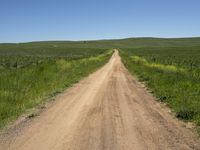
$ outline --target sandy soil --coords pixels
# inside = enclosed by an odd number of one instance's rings
[[[6,149],[14,150],[98,150],[165,150],[174,149],[178,150],[189,149],[200,149],[200,142],[195,133],[185,127],[185,123],[179,121],[170,114],[168,109],[161,104],[155,101],[152,95],[148,93],[144,86],[133,77],[129,73],[123,65],[117,51],[116,50],[109,62],[99,70],[57,97],[55,103],[40,113],[40,115],[18,125],[12,130],[0,135],[0,150],[8,150]]]

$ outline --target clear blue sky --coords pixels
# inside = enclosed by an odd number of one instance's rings
[[[0,42],[20,42],[40,40],[76,40],[121,38],[132,37],[183,37],[200,36],[200,0],[0,0]]]

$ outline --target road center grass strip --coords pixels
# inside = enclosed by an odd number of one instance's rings
[[[88,75],[96,70],[107,62],[112,54],[112,49],[99,55],[80,59],[71,60],[62,58],[51,59],[43,62],[36,65],[30,65],[27,67],[15,69],[1,69],[0,76],[0,128],[2,128],[10,122],[14,120],[23,113],[29,109],[37,106],[46,100],[58,93],[61,92],[68,87],[77,82],[82,78]]]

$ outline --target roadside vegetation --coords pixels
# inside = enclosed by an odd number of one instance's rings
[[[137,76],[139,80],[144,81],[153,93],[159,100],[168,104],[168,106],[172,108],[176,114],[177,117],[184,120],[191,121],[195,122],[200,127],[200,47],[198,46],[190,47],[144,47],[140,48],[124,49],[120,50],[121,55],[124,63],[131,73]]]
[[[151,38],[127,38],[129,39],[89,41],[48,41],[40,42],[18,43],[15,44],[11,43],[0,44],[0,129],[31,108],[37,106],[57,93],[62,91],[85,76],[86,76],[107,62],[112,52],[106,50],[111,49],[121,49],[120,53],[126,66],[133,74],[137,74],[140,80],[145,81],[149,87],[160,100],[166,102],[176,113],[177,117],[187,120],[193,121],[200,125],[200,72],[200,38],[181,38],[173,39]]]
[[[82,48],[68,48],[64,49],[64,47],[60,48],[55,47],[51,49],[47,47],[43,49],[43,47],[34,50],[33,45],[29,46],[33,48],[30,52],[28,48],[22,49],[15,49],[10,49],[4,45],[0,50],[0,117],[0,128],[4,127],[5,125],[14,120],[23,113],[24,113],[29,109],[37,106],[43,102],[49,99],[56,94],[63,91],[65,89],[78,81],[106,63],[109,59],[112,53],[111,50],[88,48],[86,49]],[[7,48],[7,51],[4,50]]]

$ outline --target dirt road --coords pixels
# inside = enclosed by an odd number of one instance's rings
[[[145,89],[143,85],[137,82],[128,72],[123,65],[117,51],[116,50],[109,62],[102,68],[68,90],[62,94],[58,96],[56,101],[38,116],[30,120],[20,124],[14,129],[5,134],[0,135],[0,149],[5,150],[9,149],[14,150],[96,150],[166,150],[174,149],[178,150],[189,149],[200,149],[200,144],[196,135],[184,127],[185,124],[172,117],[168,111],[169,110],[157,102],[155,100]]]

